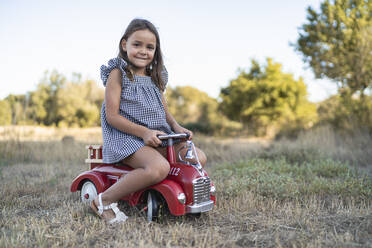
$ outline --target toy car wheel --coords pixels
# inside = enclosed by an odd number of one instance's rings
[[[156,196],[155,192],[151,191],[149,191],[147,197],[147,218],[148,222],[150,222],[158,218],[159,214],[159,203]]]
[[[189,215],[193,218],[199,219],[197,218],[200,218],[202,216],[201,213],[194,213]]]
[[[97,194],[97,190],[93,182],[92,182],[88,180],[83,183],[81,190],[81,199],[83,203],[89,204],[92,200],[96,198]]]

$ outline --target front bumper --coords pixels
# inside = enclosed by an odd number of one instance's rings
[[[197,204],[189,205],[186,206],[186,213],[198,213],[205,212],[209,211],[213,209],[214,204],[213,200],[211,200]]]

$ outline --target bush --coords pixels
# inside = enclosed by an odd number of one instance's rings
[[[352,135],[357,130],[363,130],[367,131],[372,135],[372,96],[361,96],[335,95],[325,100],[319,104],[317,109],[319,116],[319,125],[330,125],[338,131],[347,134]]]

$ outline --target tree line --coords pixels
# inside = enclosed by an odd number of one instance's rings
[[[235,135],[243,133],[258,135],[265,135],[268,129],[290,123],[294,121],[305,128],[311,126],[316,114],[316,105],[308,102],[306,97],[307,93],[305,84],[302,79],[294,80],[293,75],[282,72],[282,65],[267,58],[267,62],[264,66],[253,60],[249,71],[241,71],[237,78],[231,81],[229,86],[221,90],[221,99],[212,98],[208,94],[190,86],[167,87],[166,94],[167,103],[169,110],[178,121],[192,130],[207,134],[222,135]],[[104,89],[100,88],[97,83],[91,80],[81,80],[80,74],[74,74],[72,80],[67,80],[65,76],[56,71],[46,72],[44,77],[37,86],[36,90],[23,95],[10,95],[0,102],[1,115],[0,124],[5,125],[17,125],[21,124],[63,127],[88,127],[100,125],[100,110],[104,97]]]
[[[216,99],[192,87],[168,87],[166,92],[169,110],[177,120],[192,130],[215,135],[258,135],[295,134],[299,131],[318,125],[328,124],[343,130],[353,130],[358,127],[372,131],[372,99],[371,95],[372,79],[372,2],[363,0],[327,0],[320,4],[319,11],[309,7],[307,11],[307,22],[300,27],[298,41],[291,46],[303,57],[304,62],[310,66],[317,78],[329,78],[338,85],[338,93],[319,103],[310,103],[307,98],[308,93],[302,77],[295,79],[292,74],[283,72],[281,64],[268,57],[263,65],[255,60],[251,60],[249,67],[239,71],[237,77],[229,82],[227,86],[221,89],[220,96]],[[47,72],[34,91],[21,95],[11,95],[0,101],[0,125],[32,124],[58,127],[69,126],[87,127],[100,125],[100,110],[104,97],[104,90],[98,87],[96,82],[89,80],[82,81],[80,74],[74,74],[69,81],[59,72]]]
[[[104,98],[104,91],[98,87],[95,81],[91,80],[81,81],[81,74],[74,74],[71,80],[67,80],[65,76],[55,71],[51,72],[46,72],[43,79],[38,84],[36,90],[27,93],[23,95],[10,95],[0,102],[0,124],[5,125],[38,125],[62,127],[81,127],[98,126],[100,123],[99,118],[100,108]]]

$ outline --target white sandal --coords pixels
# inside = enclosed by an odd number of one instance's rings
[[[112,209],[115,214],[115,218],[111,219],[107,221],[110,224],[114,224],[124,222],[128,218],[122,211],[121,212],[117,206],[117,203],[111,203],[111,204],[107,206],[103,206],[102,199],[102,193],[98,194],[99,206],[97,207],[94,201],[94,199],[91,203],[91,207],[96,213],[98,215],[102,217],[103,212],[106,210],[108,210]]]

